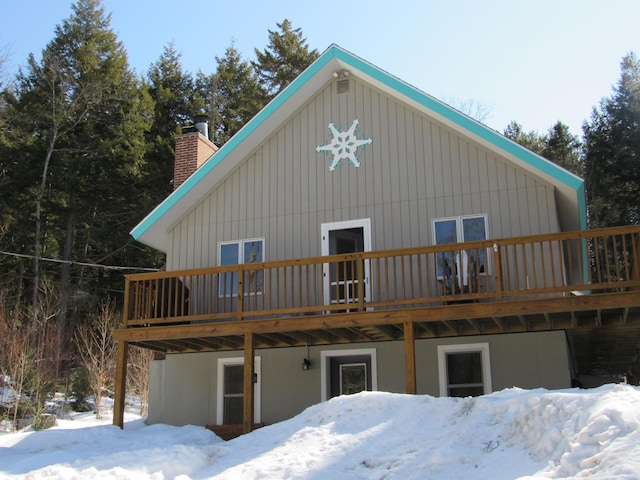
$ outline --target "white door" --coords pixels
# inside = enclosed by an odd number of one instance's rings
[[[322,246],[321,251],[323,255],[330,255],[371,251],[371,236],[370,219],[361,219],[339,222],[321,224]],[[357,303],[358,282],[357,267],[356,263],[329,263],[323,265],[324,289],[324,300],[326,305],[340,303]],[[364,276],[365,302],[370,301],[369,273],[370,269],[369,262],[364,261]]]

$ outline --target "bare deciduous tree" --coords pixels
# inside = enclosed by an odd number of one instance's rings
[[[442,101],[455,108],[461,112],[481,123],[485,124],[491,115],[494,106],[492,106],[481,103],[473,99],[462,100],[453,98],[444,98]]]
[[[7,412],[10,416],[14,430],[18,424],[19,403],[26,389],[26,382],[32,363],[32,353],[30,346],[28,330],[15,327],[12,320],[5,315],[0,315],[0,372],[7,395],[2,400]]]
[[[45,412],[45,402],[55,382],[55,363],[51,354],[57,347],[58,332],[54,325],[43,320],[36,343],[34,342],[31,330],[24,321],[27,315],[21,314],[18,310],[1,308],[4,303],[0,298],[0,376],[11,393],[3,401],[9,407],[10,415],[14,429],[18,427],[19,421],[25,418],[33,419],[35,426],[41,418],[41,414]],[[46,319],[55,316],[44,311],[40,311],[37,317]],[[45,298],[38,304],[42,307],[50,304],[50,298]]]
[[[134,346],[129,349],[129,355],[127,379],[127,387],[128,391],[137,396],[140,401],[140,416],[146,415],[146,410],[148,405],[149,387],[149,367],[154,355],[153,351]]]
[[[81,325],[76,332],[77,343],[80,356],[88,373],[91,386],[95,396],[96,418],[101,418],[101,404],[103,393],[111,384],[114,378],[117,350],[117,344],[112,340],[111,331],[118,326],[120,316],[116,309],[113,301],[109,301],[102,304],[99,312],[90,324]]]

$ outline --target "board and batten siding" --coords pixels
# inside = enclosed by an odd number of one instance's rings
[[[457,345],[473,343],[487,343],[490,352],[491,382],[494,391],[515,387],[530,389],[537,388],[558,389],[571,387],[571,378],[567,342],[563,331],[547,331],[454,338],[420,339],[415,341],[417,394],[439,396],[438,347],[442,345]],[[181,354],[168,354],[165,360],[151,362],[148,422],[176,425],[198,425],[215,424],[217,416],[217,365],[221,358],[242,357],[242,351]],[[255,355],[261,359],[261,421],[270,424],[288,419],[322,400],[322,352],[348,351],[363,348],[363,344],[344,344],[340,345],[283,348],[257,349]],[[403,343],[398,341],[368,343],[366,347],[375,350],[377,368],[376,372],[378,391],[405,393]],[[300,366],[303,358],[310,358],[311,366],[310,370],[302,370]]]
[[[217,265],[217,242],[265,237],[265,261],[321,255],[320,227],[321,223],[371,218],[372,248],[376,250],[432,244],[432,219],[457,215],[488,214],[489,235],[495,238],[554,232],[559,230],[553,186],[539,180],[477,143],[460,135],[440,122],[350,76],[351,92],[337,94],[335,82],[330,83],[282,125],[247,157],[172,229],[167,261],[169,269],[186,269]],[[331,157],[315,149],[331,140],[328,126],[331,122],[341,131],[347,130],[356,118],[359,122],[357,138],[371,138],[373,143],[357,149],[361,165],[358,169],[343,161],[332,173],[329,169]]]

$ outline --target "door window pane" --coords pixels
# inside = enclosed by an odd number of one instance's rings
[[[227,425],[238,424],[242,424],[243,422],[242,416],[243,412],[243,400],[242,396],[238,397],[225,397],[224,402],[224,424]]]
[[[341,395],[347,395],[361,392],[367,390],[367,378],[366,363],[354,363],[352,364],[340,364],[340,385]]]
[[[434,240],[436,245],[450,244],[462,242],[480,241],[487,239],[487,219],[486,215],[474,215],[476,216],[459,217],[455,217],[444,219],[436,219],[433,224],[434,228]],[[487,252],[483,249],[473,249],[467,252],[468,261],[473,275],[487,272]],[[450,275],[454,267],[452,261],[451,252],[442,252],[437,254],[437,272],[439,277]]]
[[[450,219],[448,220],[435,220],[435,242],[437,245],[453,243],[458,243],[457,228],[457,223],[456,219]]]
[[[436,245],[458,243],[457,232],[457,223],[455,219],[449,219],[447,220],[437,220],[434,222],[435,242]],[[448,276],[451,274],[452,263],[451,252],[439,252],[437,255],[437,271],[439,277]]]
[[[463,241],[478,241],[487,239],[486,230],[486,218],[483,216],[479,217],[462,218]],[[474,273],[485,273],[487,270],[486,266],[487,264],[487,253],[485,249],[478,249],[477,251],[469,252],[469,261]]]
[[[224,371],[225,378],[224,379],[224,387],[225,395],[238,394],[243,394],[243,365],[226,365]]]
[[[330,397],[341,395],[352,394],[367,390],[371,390],[373,383],[372,377],[371,356],[366,353],[361,355],[346,355],[334,356],[330,358],[329,382],[330,390]]]
[[[357,272],[357,267],[355,261],[347,261],[343,262],[329,263],[330,289],[331,303],[351,303],[357,301],[357,287],[358,283]],[[329,232],[329,255],[344,254],[364,251],[364,229],[361,227],[333,230]]]
[[[485,217],[471,217],[462,219],[463,235],[463,241],[467,241],[486,240],[486,232]]]
[[[242,418],[243,410],[243,365],[225,365],[224,370],[223,395],[224,399],[223,404],[223,420],[224,424],[241,424],[243,420]]]

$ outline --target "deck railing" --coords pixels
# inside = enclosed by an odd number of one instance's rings
[[[176,271],[127,275],[125,298],[125,327],[205,321],[223,321],[385,309],[399,309],[462,302],[479,302],[551,297],[602,292],[623,291],[640,288],[640,226],[633,226],[443,245],[368,252]]]

